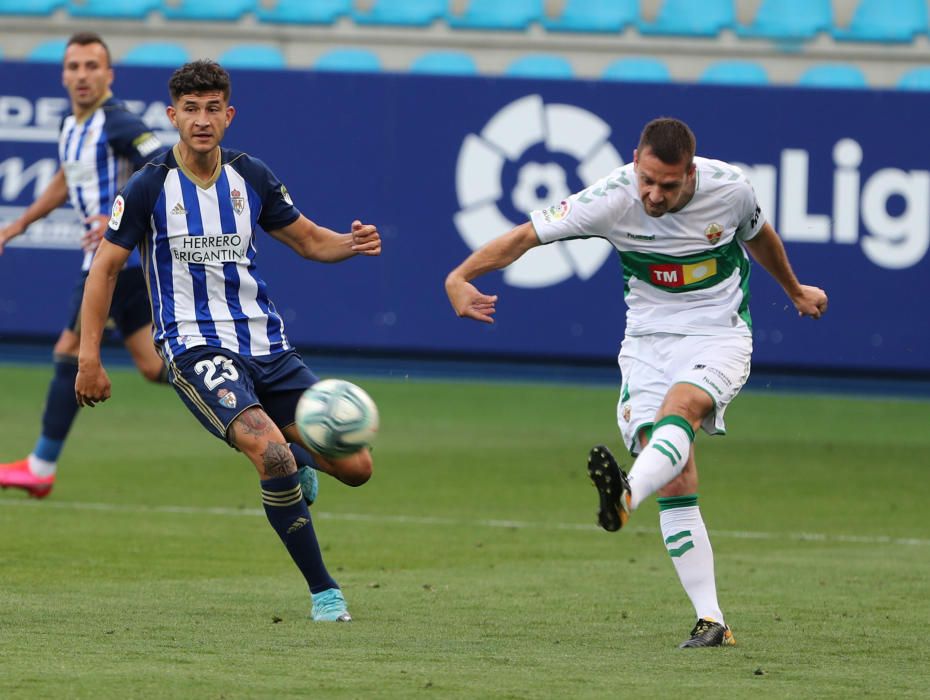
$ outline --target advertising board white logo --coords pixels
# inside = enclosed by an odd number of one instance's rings
[[[456,190],[460,209],[454,216],[455,226],[472,251],[521,223],[531,210],[555,208],[574,191],[578,191],[624,163],[609,139],[611,132],[608,124],[591,112],[569,104],[544,104],[541,95],[529,95],[506,105],[489,120],[480,133],[467,135],[460,150],[456,167]],[[513,287],[536,288],[554,285],[576,276],[584,280],[591,278],[613,252],[612,245],[601,239],[556,242],[535,248],[504,270],[504,281]],[[513,182],[509,190],[505,192],[505,174],[510,171]]]

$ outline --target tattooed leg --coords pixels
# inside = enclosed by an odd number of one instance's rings
[[[229,441],[247,456],[252,462],[262,479],[268,479],[282,477],[296,472],[297,467],[283,434],[263,410],[257,406],[245,410],[229,427]]]

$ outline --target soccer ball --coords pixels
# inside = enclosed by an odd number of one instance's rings
[[[352,454],[369,445],[376,435],[379,425],[379,415],[377,407],[371,398],[363,389],[347,381],[338,379],[326,379],[315,384],[304,392],[297,405],[295,418],[297,429],[309,447],[323,456],[340,457]]]

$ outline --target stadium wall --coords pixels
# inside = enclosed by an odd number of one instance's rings
[[[767,215],[782,235],[799,277],[829,290],[832,309],[822,322],[801,321],[776,285],[756,266],[752,282],[756,366],[778,369],[925,373],[930,371],[930,332],[919,305],[930,296],[930,135],[924,125],[930,93],[632,84],[600,82],[236,70],[232,100],[239,110],[225,144],[261,156],[286,184],[299,208],[319,223],[345,231],[354,217],[379,224],[386,245],[380,260],[358,259],[333,267],[306,263],[268,236],[259,238],[259,264],[295,344],[330,350],[590,360],[613,357],[623,332],[623,281],[617,257],[602,241],[580,241],[539,248],[505,273],[487,276],[479,286],[501,296],[497,324],[486,326],[457,320],[446,301],[442,279],[472,249],[525,219],[524,211],[558,201],[631,158],[642,124],[662,113],[686,119],[698,134],[699,153],[746,166]],[[0,91],[0,222],[18,216],[55,173],[57,125],[65,109],[58,66],[7,62]],[[72,210],[65,210],[34,226],[0,257],[0,338],[54,336],[65,320],[65,301],[79,269],[78,230]],[[164,113],[168,70],[121,66],[115,91],[168,139],[174,138]]]

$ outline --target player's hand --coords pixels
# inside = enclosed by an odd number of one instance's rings
[[[487,323],[495,323],[492,317],[496,312],[497,295],[486,295],[482,293],[473,285],[463,279],[455,279],[450,276],[446,281],[446,291],[453,308],[458,316],[468,318]]]
[[[100,363],[81,364],[75,381],[75,397],[79,406],[94,407],[96,403],[106,401],[111,395],[111,383],[105,370]]]
[[[828,298],[824,290],[815,286],[801,285],[799,293],[792,298],[792,300],[800,316],[807,316],[818,320],[826,312],[828,305]]]
[[[15,221],[0,229],[0,254],[2,254],[6,243],[17,236],[22,234],[27,227],[18,221]]]
[[[354,220],[351,229],[352,243],[351,250],[359,255],[374,256],[380,255],[381,251],[381,238],[376,226],[363,224],[358,220]]]
[[[88,228],[81,238],[81,246],[84,252],[95,252],[107,229],[110,217],[107,215],[96,215],[85,218],[84,221]]]

